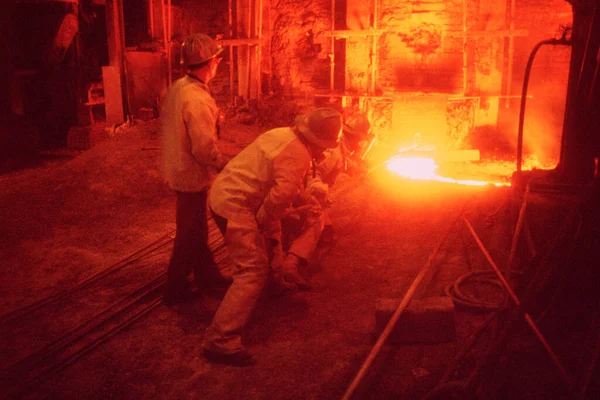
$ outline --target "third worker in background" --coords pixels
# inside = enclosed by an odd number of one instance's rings
[[[306,189],[308,194],[318,200],[319,208],[311,208],[309,212],[305,212],[300,218],[293,216],[284,220],[286,234],[287,239],[285,246],[288,250],[283,265],[282,270],[298,270],[300,265],[308,262],[313,256],[319,244],[333,241],[333,230],[327,210],[331,204],[330,189],[334,184],[339,174],[344,172],[350,175],[355,175],[364,172],[363,151],[363,145],[372,140],[371,126],[366,116],[360,114],[348,119],[344,124],[339,146],[324,152],[324,157],[316,166],[314,174],[307,174]],[[298,289],[310,289],[311,285],[304,279],[302,284],[296,285]],[[303,198],[295,200],[295,207],[303,207]]]

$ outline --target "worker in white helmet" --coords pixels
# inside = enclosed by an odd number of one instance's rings
[[[254,357],[243,347],[241,334],[267,281],[270,271],[269,249],[280,237],[280,220],[304,186],[304,180],[314,158],[319,156],[325,149],[338,147],[342,124],[341,114],[331,108],[320,108],[297,118],[295,126],[275,129],[265,132],[230,161],[217,177],[210,191],[209,205],[215,221],[223,234],[230,257],[235,267],[232,283],[206,332],[203,344],[204,355],[210,362],[241,366],[254,365]],[[297,271],[287,271],[287,280],[294,281],[294,275],[301,279]]]
[[[176,194],[176,232],[172,254],[167,273],[167,282],[163,297],[164,302],[169,305],[193,298],[195,293],[187,280],[187,275],[193,270],[197,285],[209,285],[214,281],[222,280],[207,242],[208,236],[206,211],[208,191],[216,173],[224,166],[225,160],[216,145],[217,135],[218,111],[215,101],[211,95],[208,84],[216,75],[222,49],[207,35],[198,33],[190,36],[184,41],[182,49],[182,62],[187,71],[186,75],[174,82],[167,92],[162,108],[162,118],[164,138],[163,147],[163,166],[167,182]]]
[[[347,120],[344,124],[339,146],[324,152],[324,158],[316,166],[314,175],[308,175],[306,189],[307,193],[317,199],[321,207],[313,208],[294,221],[289,221],[293,218],[284,220],[284,224],[296,225],[296,227],[286,227],[292,237],[290,243],[286,243],[287,253],[282,266],[282,270],[298,270],[300,265],[308,262],[313,256],[320,242],[332,241],[333,231],[327,209],[331,203],[329,192],[330,187],[334,184],[339,174],[343,172],[353,175],[363,170],[364,165],[360,156],[360,151],[364,143],[372,138],[370,123],[365,115],[360,114]],[[311,285],[306,280],[301,284],[297,284],[296,288],[302,290],[311,289]],[[296,207],[302,207],[307,196],[294,202]]]

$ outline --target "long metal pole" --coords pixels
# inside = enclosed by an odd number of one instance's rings
[[[252,46],[247,44],[246,48],[247,50],[246,57],[247,77],[246,75],[247,82],[246,105],[252,96],[252,87],[251,80],[252,74],[251,69],[251,56]],[[252,8],[254,0],[247,0],[247,23],[246,36],[248,39],[252,38]]]
[[[332,35],[331,39],[330,68],[330,92],[333,93],[334,91],[335,63],[335,37],[336,36]],[[334,31],[335,29],[335,0],[331,0],[331,30]]]
[[[467,91],[467,75],[468,77],[467,70],[468,57],[467,50],[467,9],[468,11],[467,4],[467,0],[462,0],[462,8],[463,14],[462,19],[463,39],[462,43],[463,47],[463,63],[462,67],[463,85],[463,95],[466,95]]]
[[[520,301],[502,273],[489,254],[468,220],[463,215],[463,219],[466,225],[491,267],[493,268],[518,310],[522,313],[527,324],[545,349],[565,382],[571,387],[571,379],[564,367],[554,352],[545,338],[539,330],[529,314],[521,309],[521,303]]]
[[[155,35],[154,16],[154,2],[155,1],[151,0],[148,2],[149,6],[149,20],[150,38],[154,40]]]
[[[506,269],[507,276],[509,276],[514,260],[520,236],[525,220],[525,213],[529,197],[530,191],[530,187],[531,186],[527,185],[522,202],[517,223],[511,244],[511,248]]]
[[[269,72],[267,85],[269,96],[272,91],[272,85],[273,65],[272,48],[272,44],[271,40],[268,40],[268,66]],[[267,19],[268,27],[268,32],[269,32],[268,36],[271,37],[272,35],[272,29],[271,10],[272,8],[269,0],[269,5],[267,9],[268,15],[268,21]]]
[[[167,37],[168,35],[167,30],[166,11],[165,4],[165,0],[160,0],[161,4],[161,10],[163,37],[163,44],[165,52],[165,55],[167,59],[167,84],[170,85],[170,65],[168,53],[168,41]]]
[[[168,69],[168,81],[169,87],[172,83],[172,62],[171,58],[172,54],[171,50],[172,28],[172,0],[168,0],[168,7],[167,30],[168,35],[167,40],[168,48],[167,46]]]
[[[234,105],[234,60],[234,49],[232,45],[229,45],[229,67],[230,101],[230,105]],[[228,16],[229,34],[229,38],[233,40],[233,0],[228,0]]]
[[[372,40],[371,68],[370,94],[375,94],[376,84],[376,76],[378,67],[377,62],[377,56],[379,35],[373,35]],[[374,0],[373,5],[373,21],[372,25],[374,30],[377,30],[378,28],[379,0]]]
[[[127,62],[126,55],[126,39],[124,33],[125,24],[124,21],[123,0],[118,0],[118,9],[117,9],[119,21],[119,38],[121,57],[121,70],[123,74],[123,78],[122,80],[126,103],[125,104],[127,120],[129,123],[133,123],[133,113],[131,100],[129,87],[128,74]]]
[[[256,54],[257,62],[257,99],[260,99],[262,96],[262,77],[261,73],[262,51],[262,36],[263,14],[263,0],[258,0],[257,20],[258,18],[257,35],[260,42],[256,45],[257,51],[257,56]]]
[[[510,0],[509,11],[509,43],[508,56],[507,75],[506,96],[510,96],[512,89],[513,62],[514,56],[514,38],[513,33],[515,26],[515,16],[516,0]],[[507,109],[510,104],[507,97],[507,99],[505,106]]]
[[[350,385],[343,396],[341,400],[349,400],[355,392],[370,366],[390,335],[398,320],[412,299],[422,281],[432,267],[433,262],[446,239],[458,220],[463,215],[464,207],[456,218],[449,226],[421,269],[404,296],[402,300],[384,329]]]

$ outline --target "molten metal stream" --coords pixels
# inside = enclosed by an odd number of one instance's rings
[[[443,176],[437,173],[439,167],[433,158],[423,157],[404,157],[401,156],[390,159],[387,165],[388,169],[400,176],[416,180],[430,180],[464,185],[477,186],[493,185],[496,186],[510,186],[510,182],[503,182],[482,180],[462,179],[456,179]]]

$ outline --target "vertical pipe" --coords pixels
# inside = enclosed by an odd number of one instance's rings
[[[514,55],[514,38],[513,33],[515,26],[514,20],[515,16],[516,0],[510,0],[509,17],[509,42],[508,57],[507,74],[507,78],[506,93],[507,99],[505,103],[505,107],[508,108],[510,104],[510,99],[512,88],[513,63]]]
[[[168,36],[167,41],[168,46],[167,50],[168,66],[168,85],[170,86],[172,82],[172,64],[171,55],[172,23],[172,0],[168,0],[168,7],[167,28],[167,32]]]
[[[334,83],[335,61],[335,36],[332,34],[331,39],[330,67],[330,92],[333,93],[334,91]],[[335,31],[335,0],[331,0],[331,28],[332,32]]]
[[[269,96],[272,91],[272,85],[273,65],[272,48],[271,46],[272,42],[270,39],[272,37],[272,33],[271,10],[271,4],[269,0],[269,5],[267,9],[268,13],[268,30],[269,34],[268,35],[269,39],[268,43],[268,59],[269,73],[267,85],[269,92]]]
[[[124,29],[125,25],[124,21],[123,0],[117,0],[118,5],[117,10],[119,22],[120,27],[119,28],[121,60],[121,70],[122,76],[121,80],[122,86],[122,91],[124,91],[125,97],[125,109],[124,111],[128,122],[133,122],[133,118],[130,94],[129,89],[128,75],[126,55],[126,39],[124,33]]]
[[[153,6],[154,0],[148,0],[149,10],[149,20],[150,38],[154,40],[155,35],[154,16],[154,10]]]
[[[467,78],[468,77],[467,70],[468,65],[467,42],[467,0],[462,0],[462,6],[463,16],[462,20],[463,36],[463,64],[462,68],[463,84],[462,93],[464,97],[467,92],[467,85],[468,87]]]
[[[166,13],[165,4],[164,0],[160,0],[161,4],[161,10],[163,37],[163,44],[165,52],[165,55],[167,59],[167,84],[170,85],[169,77],[170,75],[170,65],[168,53],[168,49],[167,30]]]
[[[258,17],[257,35],[259,42],[257,45],[257,72],[256,70],[257,78],[257,98],[260,99],[262,94],[262,77],[261,73],[262,51],[262,35],[263,13],[263,0],[258,0],[258,11],[257,9]]]
[[[377,63],[377,47],[379,36],[374,34],[372,37],[372,42],[371,65],[371,75],[370,90],[370,94],[375,94],[376,83]],[[374,0],[373,7],[373,21],[372,26],[374,30],[378,29],[378,5],[379,0]]]
[[[247,50],[246,55],[247,79],[247,91],[246,95],[247,101],[251,99],[252,93],[251,76],[252,78],[251,67],[251,56],[252,46],[248,44],[246,47]],[[254,0],[247,0],[247,19],[246,36],[249,40],[252,36],[252,7]]]
[[[229,45],[229,79],[230,101],[230,105],[233,106],[234,100],[234,50],[233,45]],[[233,0],[228,0],[228,13],[229,39],[233,39]]]

